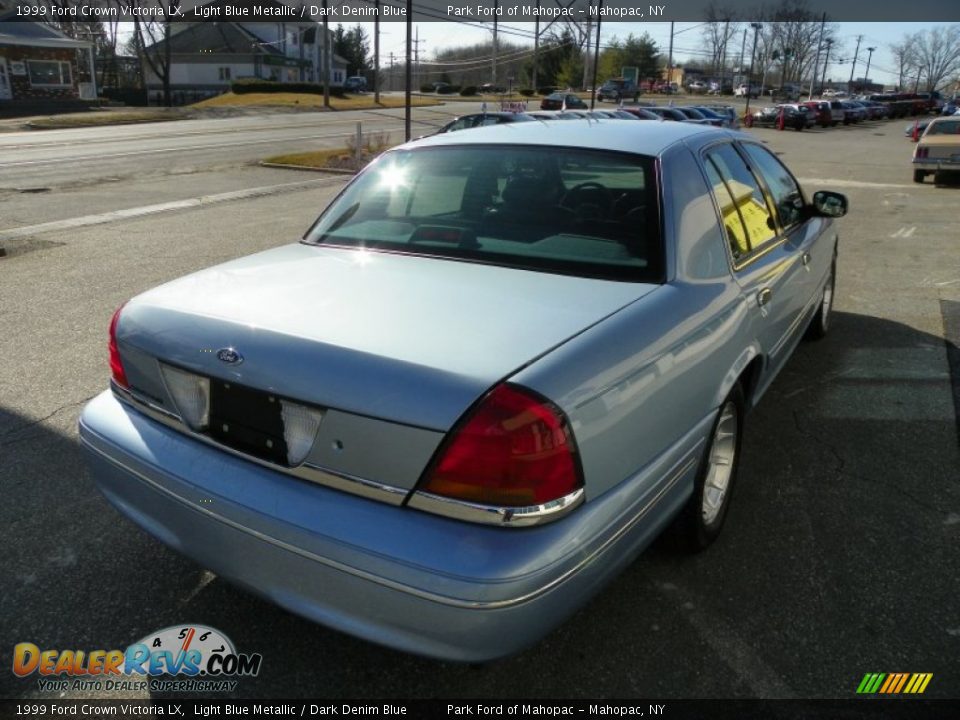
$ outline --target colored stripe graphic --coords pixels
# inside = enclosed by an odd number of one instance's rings
[[[862,680],[860,685],[857,690],[857,693],[862,694],[871,694],[875,693],[886,676],[886,674],[880,673],[867,673]]]
[[[857,694],[909,694],[920,694],[924,693],[933,676],[932,673],[866,673],[856,690]]]
[[[890,674],[880,688],[878,692],[884,694],[888,692],[891,685],[895,683],[900,678],[899,674],[893,673],[895,674]]]

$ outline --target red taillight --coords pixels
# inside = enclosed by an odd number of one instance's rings
[[[129,384],[127,380],[120,356],[116,339],[116,329],[123,306],[121,305],[114,313],[110,322],[109,329],[109,362],[113,380],[119,385],[124,388],[129,388]]]
[[[918,147],[916,151],[916,158],[923,159],[928,157],[929,149],[926,147]]]
[[[541,504],[566,496],[583,486],[574,440],[562,411],[526,390],[503,384],[491,391],[452,432],[445,445],[425,475],[420,491],[489,506],[517,507]]]

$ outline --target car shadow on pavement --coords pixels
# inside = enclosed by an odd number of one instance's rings
[[[44,649],[120,649],[160,628],[190,623],[206,624],[225,632],[240,652],[264,655],[260,675],[241,679],[235,692],[208,697],[292,698],[539,697],[853,697],[856,680],[876,668],[948,674],[955,652],[957,579],[960,575],[960,492],[956,419],[943,340],[902,324],[862,315],[836,312],[830,336],[818,343],[802,343],[747,422],[739,481],[725,531],[713,548],[686,557],[657,542],[586,606],[537,645],[516,656],[479,666],[433,661],[389,650],[316,625],[219,579],[145,534],[115,511],[96,490],[84,464],[75,429],[80,406],[42,423],[9,411],[0,411],[0,474],[5,494],[5,590],[0,596],[0,621],[8,646],[29,641]],[[51,697],[39,691],[36,674],[20,680],[8,670],[0,674],[0,697]],[[956,694],[960,686],[932,682],[927,695]]]

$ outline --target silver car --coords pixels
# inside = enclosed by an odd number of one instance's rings
[[[707,547],[721,532],[734,488],[746,418],[804,334],[823,336],[831,318],[838,236],[833,219],[846,213],[846,198],[826,191],[807,196],[778,158],[746,135],[694,124],[593,120],[522,123],[437,135],[388,151],[359,174],[326,209],[301,241],[198,272],[136,296],[115,313],[109,328],[110,388],[89,403],[80,418],[80,436],[98,486],[118,511],[163,542],[221,575],[307,618],[386,646],[445,659],[482,662],[531,645],[578,610],[671,523],[694,550]]]

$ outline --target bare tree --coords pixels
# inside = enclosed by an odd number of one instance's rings
[[[739,25],[736,21],[737,15],[735,11],[711,0],[710,4],[706,8],[705,20],[706,20],[702,34],[707,47],[710,53],[710,63],[714,73],[724,74],[724,67],[728,54],[728,47],[731,40],[739,31]]]
[[[133,16],[135,41],[141,65],[141,75],[144,76],[143,69],[144,64],[161,81],[163,92],[163,104],[168,107],[172,105],[171,83],[171,62],[172,50],[171,45],[172,23],[180,7],[181,0],[119,0],[119,2],[131,8],[143,6],[148,2],[154,7],[164,8],[162,16],[147,17]]]
[[[774,9],[770,16],[769,39],[771,58],[777,60],[783,81],[803,81],[812,71],[821,43],[821,17],[809,9],[805,0],[782,0],[781,4]],[[834,26],[828,24],[824,29],[822,42],[833,41],[836,31]]]
[[[912,57],[923,78],[927,90],[932,91],[944,84],[944,80],[960,70],[960,25],[934,27],[920,32],[910,37],[909,42],[912,49]]]
[[[912,41],[910,36],[906,36],[900,43],[890,45],[890,51],[898,67],[898,89],[902,90],[905,86],[907,79],[916,75],[915,71],[916,63]]]

